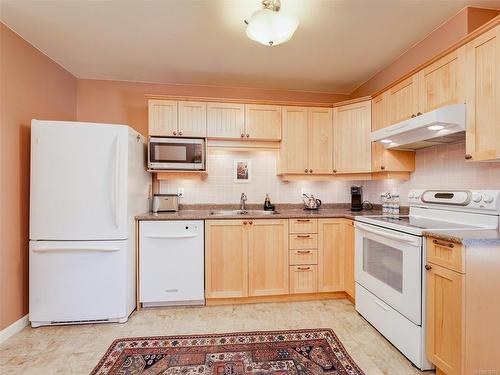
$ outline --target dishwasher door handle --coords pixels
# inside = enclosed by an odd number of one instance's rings
[[[194,234],[174,235],[158,234],[154,234],[146,235],[146,237],[154,239],[180,239],[193,238],[198,237],[198,234],[196,233]]]

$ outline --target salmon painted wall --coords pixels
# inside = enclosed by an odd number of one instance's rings
[[[0,331],[28,313],[28,267],[29,203],[30,120],[34,118],[43,119],[74,120],[76,116],[76,78],[25,41],[0,22],[0,197],[1,201],[0,220]]]
[[[462,10],[404,53],[389,65],[381,70],[371,78],[351,93],[350,97],[353,98],[370,95],[384,88],[393,82],[432,58],[444,50],[448,48],[471,32],[479,27],[499,14],[499,10],[468,7]]]
[[[77,117],[78,121],[121,123],[130,125],[142,134],[147,135],[147,118],[148,112],[145,94],[184,96],[193,96],[223,98],[288,101],[293,102],[328,103],[332,103],[348,99],[348,95],[312,92],[227,87],[190,85],[158,84],[120,81],[92,80],[83,79],[78,81]]]

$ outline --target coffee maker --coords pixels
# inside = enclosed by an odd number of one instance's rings
[[[355,185],[351,186],[351,211],[361,211],[363,207],[362,190],[362,186],[358,186]]]

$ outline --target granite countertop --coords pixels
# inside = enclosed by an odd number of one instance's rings
[[[456,243],[463,244],[466,246],[470,246],[493,245],[500,246],[500,230],[496,229],[480,229],[476,230],[450,230],[428,231],[424,231],[422,235]]]
[[[381,210],[377,206],[372,210],[366,210],[359,212],[350,211],[348,204],[324,204],[318,211],[310,211],[304,210],[300,204],[276,204],[276,214],[261,214],[229,215],[210,215],[211,212],[219,210],[236,210],[240,207],[232,205],[187,205],[182,207],[178,212],[158,213],[146,213],[135,217],[136,220],[203,220],[210,219],[214,220],[237,219],[278,219],[301,218],[341,218],[354,219],[355,216],[364,215],[382,215]],[[247,204],[247,210],[262,210],[262,205]]]

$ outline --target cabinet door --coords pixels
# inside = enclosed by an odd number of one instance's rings
[[[245,137],[245,133],[244,124],[245,120],[244,116],[244,104],[226,103],[207,103],[207,137],[212,138],[219,138],[240,139]]]
[[[206,129],[206,102],[180,101],[178,105],[179,116],[178,131],[178,135],[185,137],[206,137],[207,132]]]
[[[247,104],[245,107],[245,123],[246,131],[245,138],[252,140],[258,140],[277,141],[281,140],[281,106],[269,105],[253,105]]]
[[[319,292],[323,292],[344,291],[344,237],[343,233],[344,227],[342,219],[318,219],[318,251],[319,249],[318,266],[319,270],[318,275],[318,288]]]
[[[387,100],[388,98],[387,107],[388,113],[387,126],[389,126],[416,116],[419,110],[418,107],[419,102],[418,98],[419,92],[419,87],[418,82],[419,76],[416,74],[399,83],[387,91]]]
[[[427,358],[445,373],[450,375],[455,374],[463,374],[463,345],[464,337],[462,328],[464,296],[464,275],[450,270],[434,264],[428,263],[431,269],[427,271],[427,350]]]
[[[355,278],[354,274],[355,270],[354,265],[354,257],[355,252],[354,241],[354,225],[351,220],[347,220],[343,222],[344,248],[344,284],[345,290],[353,299],[355,296]]]
[[[286,173],[304,174],[308,172],[308,108],[304,107],[283,107],[283,135],[280,150],[280,173]]]
[[[332,150],[333,143],[332,138],[332,109],[328,108],[310,108],[309,118],[308,151],[308,161],[309,173],[316,174],[331,174],[333,169]]]
[[[178,126],[177,125],[178,120],[177,115],[177,108],[178,104],[177,101],[165,100],[156,100],[150,99],[148,102],[148,107],[149,135],[160,136],[170,136],[177,135]]]
[[[288,268],[288,220],[250,220],[248,226],[250,227],[249,232],[249,296],[258,296],[279,295],[288,294],[289,289]]]
[[[318,289],[317,265],[304,265],[302,266],[290,266],[289,271],[290,269],[290,294],[311,293],[316,293]]]
[[[464,92],[464,74],[465,48],[463,47],[449,54],[417,73],[419,77],[419,112],[424,113],[446,105],[461,103],[465,103]]]
[[[389,118],[388,95],[388,91],[383,93],[372,99],[372,131],[378,130],[385,127],[389,125]]]
[[[474,161],[500,160],[500,26],[497,27],[483,34],[466,45],[466,66],[467,72],[466,76],[467,88],[466,92],[467,110],[467,121],[466,146],[467,158]]]
[[[248,230],[241,220],[207,220],[205,223],[205,278],[206,298],[223,298],[244,297],[248,297]]]
[[[334,169],[334,173],[367,173],[371,172],[371,143],[370,139],[371,127],[371,100],[334,108],[333,115],[334,143],[334,155],[333,159]]]

